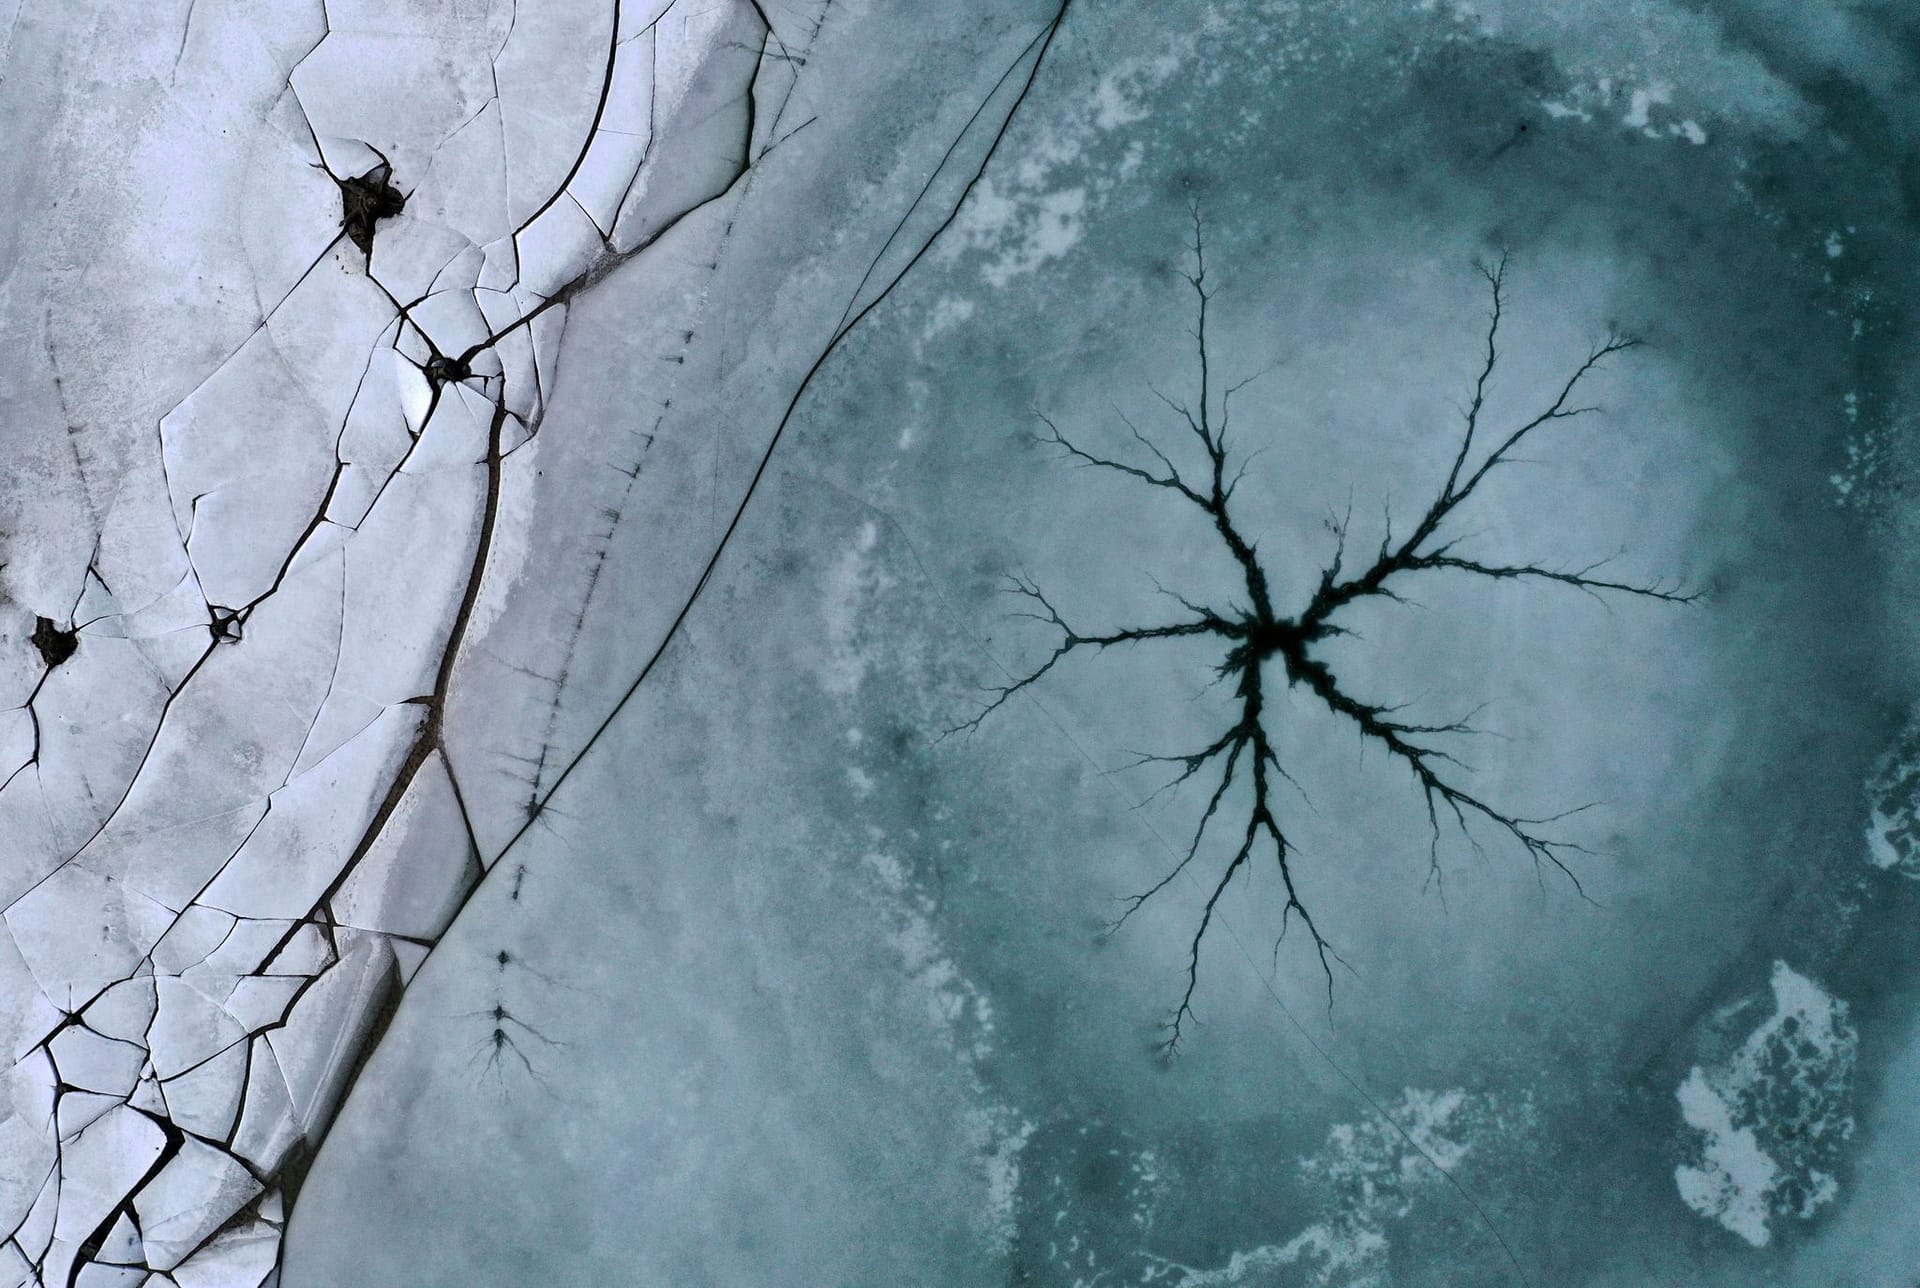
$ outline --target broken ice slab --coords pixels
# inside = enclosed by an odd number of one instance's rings
[[[264,1189],[241,1163],[225,1152],[188,1135],[173,1158],[134,1196],[134,1208],[140,1225],[148,1266],[167,1271],[179,1264],[240,1207]]]
[[[324,974],[302,995],[283,1028],[268,1033],[267,1040],[278,1060],[297,1124],[308,1140],[317,1142],[332,1117],[363,1040],[396,981],[392,952],[383,938],[367,937]]]
[[[263,1221],[249,1221],[218,1233],[202,1248],[172,1270],[172,1277],[180,1288],[259,1288],[275,1270],[281,1241],[280,1229]]]
[[[247,1037],[246,1029],[215,999],[187,979],[161,975],[156,981],[159,1006],[148,1036],[153,1069],[163,1079],[172,1079]]]
[[[161,1082],[161,1091],[173,1122],[186,1131],[212,1140],[224,1140],[234,1125],[239,1111],[247,1068],[247,1046],[245,1042],[237,1042],[182,1073]]]
[[[389,17],[384,30],[334,29],[294,68],[289,80],[320,143],[330,173],[342,177],[363,173],[366,147],[375,148],[392,166],[404,192],[419,181],[438,149],[494,97],[489,55],[497,40],[482,24],[436,24],[437,29],[410,29]],[[497,141],[490,165],[500,166]]]
[[[443,933],[481,873],[443,757],[437,750],[430,753],[408,785],[384,829],[330,901],[334,917],[341,923],[379,932],[431,941]]]
[[[62,1149],[59,1173],[60,1194],[52,1231],[56,1237],[76,1243],[92,1234],[147,1173],[166,1147],[166,1134],[149,1116],[123,1105],[107,1112]]]
[[[425,712],[417,706],[395,706],[320,763],[273,793],[266,816],[196,900],[246,919],[293,919],[306,915],[343,870],[379,806],[382,790],[395,776],[414,743]]]
[[[152,951],[151,960],[157,972],[178,975],[201,963],[222,944],[238,923],[232,914],[210,907],[189,905],[180,915]]]
[[[98,1261],[131,1265],[136,1264],[141,1260],[141,1239],[129,1213],[123,1211],[108,1230],[96,1255]]]
[[[123,1102],[119,1097],[96,1092],[69,1089],[58,1095],[56,1110],[57,1136],[63,1141],[71,1139],[114,1106]]]
[[[102,1036],[78,1023],[65,1026],[51,1040],[49,1048],[62,1082],[85,1090],[123,1097],[131,1093],[147,1058],[147,1052],[139,1045]]]
[[[76,862],[62,866],[5,911],[4,918],[17,947],[43,993],[63,1009],[76,1009],[109,985],[131,977],[171,923],[174,913],[157,902]],[[74,934],[73,926],[89,926],[88,934]]]
[[[647,160],[633,180],[616,217],[611,243],[622,255],[647,244],[693,207],[724,191],[744,169],[753,114],[751,84],[766,31],[752,5],[728,5],[693,12],[678,6],[664,16],[654,30],[655,49],[652,126],[654,141]]]
[[[510,220],[524,226],[562,187],[589,139],[611,69],[618,7],[598,0],[558,0],[554,3],[517,9],[510,35],[492,64],[503,116]]]
[[[132,1042],[144,1042],[146,1032],[157,1010],[157,997],[154,979],[150,974],[117,983],[103,991],[85,1010],[82,1017],[89,1028],[105,1036]]]
[[[265,1036],[253,1039],[241,1115],[230,1145],[235,1154],[253,1164],[263,1176],[276,1173],[294,1145],[303,1137],[279,1062]]]
[[[376,338],[394,317],[393,306],[372,282],[335,252],[317,266],[229,361],[161,420],[161,439],[175,520],[205,595],[211,602],[233,606],[249,604],[269,590],[303,534],[320,511],[336,466],[335,448],[361,375],[366,371]]]

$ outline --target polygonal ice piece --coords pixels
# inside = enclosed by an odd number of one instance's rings
[[[723,6],[664,18],[656,29],[652,129],[656,143],[626,193],[611,238],[615,249],[623,254],[647,244],[687,211],[726,190],[744,168],[752,113],[751,82],[765,28],[752,6]]]
[[[70,1139],[95,1121],[110,1108],[122,1102],[119,1097],[87,1091],[69,1090],[59,1095],[56,1112],[57,1130],[61,1140]]]
[[[177,976],[198,964],[223,943],[236,924],[236,918],[226,912],[196,904],[184,909],[172,927],[153,949],[151,959],[156,971]]]
[[[417,706],[391,707],[373,726],[273,795],[267,816],[239,851],[198,897],[201,902],[247,918],[297,918],[311,911],[327,888],[336,880],[380,802],[381,790],[391,781],[410,750],[425,712]]]
[[[288,934],[293,924],[292,919],[250,919],[238,922],[225,941],[206,959],[204,966],[210,972],[235,976],[252,975]]]
[[[142,1233],[148,1265],[160,1270],[172,1270],[209,1235],[263,1189],[243,1165],[224,1152],[188,1136],[179,1151],[134,1197],[134,1207]]]
[[[174,1077],[246,1037],[246,1031],[224,1007],[183,978],[162,975],[157,978],[158,1011],[148,1034],[153,1068],[162,1079]]]
[[[260,975],[244,977],[235,981],[232,995],[227,999],[226,1008],[249,1032],[256,1032],[279,1022],[304,983],[303,979],[293,976]]]
[[[317,1140],[330,1120],[362,1042],[387,995],[397,982],[391,950],[383,939],[369,938],[353,948],[301,996],[284,1027],[267,1035],[285,1078],[297,1122],[308,1139]]]
[[[258,1288],[275,1267],[281,1238],[280,1229],[263,1221],[252,1221],[218,1234],[202,1249],[171,1271],[180,1288]]]
[[[52,1231],[57,1237],[76,1242],[89,1236],[139,1182],[166,1147],[166,1134],[146,1115],[123,1105],[110,1110],[64,1147],[61,1158],[59,1198]]]
[[[82,1089],[125,1098],[133,1089],[147,1058],[146,1052],[138,1045],[101,1036],[83,1025],[73,1024],[62,1028],[48,1044],[52,1058],[63,1082]]]
[[[67,863],[11,906],[3,915],[17,946],[43,992],[62,1009],[73,1009],[113,983],[131,977],[174,918],[172,912],[121,883],[111,882],[79,863]]]
[[[602,233],[574,199],[564,194],[515,236],[521,271],[520,288],[544,298],[551,297],[569,282],[581,275],[604,249]]]
[[[137,1229],[134,1225],[129,1213],[123,1211],[116,1219],[106,1235],[96,1256],[99,1261],[128,1265],[138,1264],[142,1259],[142,1243]]]
[[[302,925],[293,932],[284,946],[266,964],[264,974],[308,978],[318,974],[334,961],[334,952],[324,933],[316,925],[310,923]]]
[[[591,130],[613,53],[617,7],[589,0],[558,0],[518,11],[508,38],[492,65],[502,107],[511,217],[516,224],[525,223],[545,200],[562,185]]]
[[[272,1174],[279,1169],[288,1152],[301,1139],[302,1134],[282,1071],[267,1039],[261,1036],[253,1041],[241,1118],[230,1145],[236,1154],[250,1162],[263,1174]]]
[[[194,1134],[212,1139],[224,1139],[233,1127],[238,1112],[246,1072],[247,1044],[238,1042],[184,1073],[162,1082],[162,1093],[176,1125]]]
[[[154,981],[151,975],[144,975],[114,984],[103,992],[84,1011],[83,1018],[89,1028],[108,1037],[144,1043],[146,1031],[154,1016],[157,1005]]]
[[[442,934],[481,873],[442,754],[435,749],[422,763],[375,842],[342,884],[332,900],[333,915],[340,922],[365,929],[430,941]]]

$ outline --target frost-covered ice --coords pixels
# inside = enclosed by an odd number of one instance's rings
[[[1920,1238],[1884,1200],[1911,1190],[1912,915],[1920,873],[1920,734],[1888,735],[1913,698],[1912,94],[1920,29],[1899,4],[1550,0],[990,0],[943,6],[896,0],[182,0],[168,5],[0,5],[0,385],[0,1287],[303,1288],[307,1282],[1323,1285],[1892,1282],[1858,1245],[1909,1272]],[[1185,749],[1228,687],[1208,663],[1122,646],[962,737],[976,694],[1047,654],[995,586],[1029,574],[1116,629],[1210,586],[1231,554],[1158,502],[1051,461],[1035,409],[1140,469],[1188,467],[1182,417],[1233,392],[1237,508],[1279,603],[1310,597],[1328,553],[1389,548],[1467,417],[1509,425],[1524,390],[1615,322],[1650,342],[1490,487],[1471,534],[1325,641],[1355,688],[1327,713],[1268,668],[1299,866],[1236,878],[1215,907],[1176,883],[1118,930],[1114,910],[1174,869],[1206,793],[1145,783],[1138,756]],[[1408,700],[1406,732],[1450,740],[1442,808],[1320,719]],[[1616,549],[1622,576],[1668,571],[1705,596],[1660,621],[1520,592],[1595,577]],[[1547,834],[1516,864],[1472,824],[1429,846],[1430,825],[1515,800]],[[1509,252],[1515,273],[1498,374],[1474,388],[1486,332],[1473,267]],[[1192,371],[1183,241],[1205,228],[1216,365]],[[1468,604],[1433,573],[1537,540],[1543,557]],[[1200,981],[1182,1061],[1151,1057],[1181,973]],[[1340,955],[1298,970],[1311,908]]]
[[[79,106],[49,124],[50,145],[75,157],[78,205],[120,241],[202,256],[189,270],[125,283],[131,314],[81,313],[80,340],[50,311],[41,320],[53,391],[66,400],[74,451],[47,482],[73,513],[15,556],[5,625],[4,914],[0,1003],[17,1092],[0,1161],[0,1219],[12,1262],[45,1283],[115,1283],[148,1267],[178,1285],[260,1285],[278,1274],[282,1173],[309,1160],[394,996],[474,888],[481,862],[444,735],[443,707],[483,568],[512,576],[511,555],[491,547],[506,457],[538,433],[565,291],[643,250],[660,229],[725,189],[744,167],[749,102],[766,32],[753,5],[615,4],[189,6],[148,117],[125,139],[101,133]],[[76,54],[99,74],[160,47],[139,30],[119,31]],[[118,346],[127,369],[166,371],[158,394],[95,373],[102,346]],[[207,340],[140,323],[147,298],[206,320]],[[145,161],[125,192],[100,180],[128,146]],[[204,223],[221,208],[238,211],[239,246]],[[193,155],[210,159],[166,185],[137,186]],[[69,36],[56,24],[31,34],[36,52]]]
[[[1696,1133],[1695,1160],[1677,1166],[1673,1178],[1686,1205],[1756,1247],[1767,1245],[1780,1221],[1809,1219],[1839,1196],[1837,1172],[1854,1131],[1851,1090],[1859,1041],[1845,1004],[1781,961],[1774,963],[1770,982],[1772,1010],[1723,1061],[1711,1067],[1694,1067],[1676,1093],[1684,1122]],[[1730,1023],[1760,1005],[1753,1002],[1738,1004],[1723,1020]]]

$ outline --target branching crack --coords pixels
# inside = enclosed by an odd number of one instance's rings
[[[1235,720],[1216,740],[1191,753],[1141,756],[1132,766],[1169,765],[1174,774],[1153,796],[1204,775],[1217,775],[1187,847],[1159,882],[1126,899],[1113,931],[1196,862],[1207,834],[1245,812],[1233,829],[1232,856],[1204,888],[1207,895],[1187,948],[1184,989],[1164,1028],[1163,1054],[1176,1054],[1193,1010],[1203,943],[1231,879],[1269,849],[1285,894],[1277,950],[1296,916],[1310,938],[1332,1002],[1336,953],[1299,892],[1294,847],[1275,801],[1275,783],[1291,782],[1275,748],[1267,688],[1270,663],[1289,688],[1304,689],[1407,772],[1422,795],[1429,831],[1429,882],[1441,881],[1440,845],[1444,822],[1479,850],[1476,822],[1517,845],[1542,873],[1551,868],[1586,897],[1570,861],[1583,847],[1554,833],[1553,825],[1591,806],[1538,817],[1515,813],[1468,787],[1465,766],[1449,749],[1460,736],[1479,732],[1466,718],[1434,724],[1401,719],[1400,709],[1358,698],[1315,647],[1352,631],[1339,620],[1342,611],[1370,598],[1399,602],[1402,582],[1417,574],[1545,582],[1597,596],[1622,596],[1676,604],[1694,603],[1698,594],[1662,582],[1636,582],[1595,575],[1603,564],[1567,569],[1529,563],[1487,562],[1461,554],[1451,525],[1491,473],[1540,430],[1595,410],[1574,400],[1588,377],[1608,359],[1636,347],[1636,339],[1612,331],[1575,366],[1539,412],[1498,433],[1484,423],[1487,392],[1498,368],[1508,260],[1478,266],[1492,296],[1484,349],[1451,468],[1409,532],[1396,542],[1389,514],[1385,537],[1362,567],[1348,566],[1349,513],[1329,520],[1336,547],[1304,607],[1289,616],[1276,610],[1265,566],[1231,506],[1249,458],[1230,437],[1234,399],[1246,380],[1216,393],[1209,334],[1211,300],[1203,221],[1197,204],[1191,207],[1190,271],[1182,273],[1194,300],[1196,391],[1192,404],[1153,391],[1171,415],[1175,436],[1189,435],[1207,462],[1200,472],[1178,468],[1166,449],[1121,416],[1146,458],[1138,464],[1084,449],[1041,412],[1042,439],[1075,465],[1112,471],[1143,486],[1169,492],[1201,512],[1238,568],[1247,604],[1222,610],[1205,607],[1168,592],[1186,615],[1169,623],[1095,632],[1071,624],[1031,578],[1012,578],[1007,590],[1028,605],[1019,615],[1045,624],[1059,639],[1040,663],[996,689],[980,711],[948,733],[970,733],[1011,699],[1033,687],[1071,656],[1180,638],[1211,637],[1224,650],[1215,672],[1238,700]]]

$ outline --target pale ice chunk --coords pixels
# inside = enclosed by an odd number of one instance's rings
[[[546,299],[586,271],[603,249],[603,238],[592,220],[572,198],[563,195],[516,235],[521,274],[520,288]]]
[[[233,1152],[251,1163],[264,1174],[276,1173],[291,1147],[302,1138],[289,1092],[277,1059],[265,1037],[253,1040],[241,1118],[232,1140]]]
[[[386,482],[412,447],[414,433],[424,417],[430,394],[426,379],[417,366],[392,349],[384,347],[375,352],[349,414],[339,442],[338,454],[343,464],[340,477],[328,505],[328,519],[351,528],[358,526]]]
[[[430,951],[427,945],[404,939],[393,939],[390,944],[395,957],[397,973],[402,986],[409,984]]]
[[[457,356],[472,346],[483,343],[489,334],[489,328],[476,302],[470,284],[459,288],[437,289],[409,309],[409,317],[443,355]]]
[[[266,818],[200,896],[200,901],[246,918],[297,918],[309,912],[342,871],[379,804],[379,794],[406,758],[425,714],[419,707],[403,706],[391,708],[367,730],[273,795]]]
[[[365,929],[431,941],[443,933],[481,873],[443,757],[437,749],[429,754],[409,783],[383,831],[332,899],[332,912],[339,922]]]
[[[224,1140],[235,1123],[247,1070],[247,1046],[245,1042],[237,1042],[198,1065],[161,1083],[162,1093],[174,1123],[189,1132],[214,1140]]]
[[[59,1096],[56,1113],[58,1135],[63,1140],[70,1139],[95,1121],[109,1109],[124,1102],[120,1097],[104,1093],[69,1089]]]
[[[256,971],[287,935],[293,924],[291,919],[259,919],[238,922],[225,940],[204,962],[209,971],[236,976],[249,975]]]
[[[35,753],[36,738],[33,715],[24,706],[0,712],[0,778],[5,778],[29,762]]]
[[[68,850],[54,835],[54,824],[39,785],[38,767],[30,765],[11,775],[0,788],[0,836],[8,837],[8,845],[0,848],[0,906],[10,904],[56,868]],[[5,1007],[7,999],[0,996],[0,1007]]]
[[[167,1112],[165,1102],[161,1093],[158,1080],[149,1073],[142,1077],[127,1103],[132,1107],[143,1111],[157,1118],[164,1118]]]
[[[167,1139],[160,1127],[144,1114],[121,1105],[103,1115],[62,1149],[60,1187],[52,1234],[74,1243],[91,1235],[161,1156]]]
[[[156,989],[152,975],[145,975],[114,984],[93,1001],[83,1013],[83,1019],[90,1028],[106,1036],[131,1041],[143,1041],[157,1009]]]
[[[103,1264],[98,1261],[93,1261],[81,1267],[73,1282],[75,1288],[137,1288],[150,1282],[148,1270],[129,1266]]]
[[[409,195],[409,204],[420,216],[447,225],[478,246],[485,245],[511,233],[513,225],[508,216],[504,144],[499,103],[494,101],[485,104],[436,149],[420,186]]]
[[[236,918],[228,913],[201,905],[191,905],[185,909],[153,950],[151,960],[157,972],[178,975],[201,963],[224,942],[237,923]]]
[[[37,1258],[45,1254],[54,1235],[56,1216],[61,1186],[58,1171],[53,1169],[36,1186],[33,1202],[24,1219],[16,1230],[14,1237],[31,1256]]]
[[[129,1214],[123,1211],[116,1219],[104,1239],[97,1255],[99,1260],[123,1264],[136,1264],[142,1259],[141,1240]]]
[[[676,11],[664,17],[654,31],[655,47],[652,128],[655,144],[631,184],[617,216],[611,242],[623,254],[649,243],[685,212],[726,190],[745,166],[752,113],[751,81],[765,30],[752,6],[717,6],[697,13]]]
[[[281,1022],[304,982],[299,976],[245,976],[235,981],[231,995],[226,999],[225,1008],[251,1033]]]
[[[376,251],[370,267],[371,275],[404,304],[426,295],[442,272],[474,245],[467,238],[444,224],[419,216],[411,203],[396,216],[378,222],[375,243]]]
[[[284,1027],[266,1035],[286,1080],[296,1119],[307,1138],[317,1141],[331,1119],[362,1042],[396,979],[393,956],[385,940],[375,937],[354,947],[303,994]]]
[[[126,640],[84,634],[73,657],[49,674],[40,694],[40,783],[61,844],[68,852],[82,845],[135,776],[168,693],[163,681],[138,647]]]
[[[131,977],[174,918],[171,911],[122,883],[113,882],[79,863],[68,863],[8,908],[3,915],[22,956],[47,998],[66,1009],[75,1008],[111,984]],[[92,927],[87,934],[75,934],[73,926]]]
[[[244,1027],[215,999],[184,977],[159,976],[156,981],[159,1006],[148,1036],[153,1069],[163,1080],[178,1075],[247,1037]]]
[[[592,0],[557,0],[548,4],[518,9],[508,40],[493,63],[503,114],[510,215],[516,225],[526,223],[563,183],[586,142],[600,103],[612,53],[617,8]]]
[[[492,97],[492,81],[486,55],[488,36],[480,24],[442,23],[437,30],[384,32],[332,30],[292,73],[290,80],[316,133],[369,142],[391,161],[397,186],[405,191],[428,171],[438,149]],[[499,165],[497,143],[492,164]]]
[[[325,694],[338,651],[344,558],[336,551],[289,575],[279,592],[252,611],[239,644],[220,646],[175,700],[122,806],[85,853],[89,860],[122,871],[128,884],[173,908],[183,908],[235,851],[259,817],[269,793],[285,781]]]
[[[81,1025],[64,1026],[49,1043],[52,1058],[64,1082],[86,1090],[124,1097],[134,1088],[147,1057],[145,1051],[135,1044],[104,1037]]]
[[[259,1288],[275,1269],[281,1237],[279,1229],[263,1221],[251,1221],[234,1228],[222,1231],[191,1257],[174,1268],[172,1276],[180,1288]]]
[[[306,978],[316,975],[334,961],[333,950],[322,931],[316,925],[306,924],[296,929],[285,945],[265,966],[266,973]]]
[[[403,474],[414,475],[478,464],[485,458],[488,450],[493,404],[481,394],[464,383],[446,385],[414,448],[401,467]],[[459,548],[456,539],[446,543]]]
[[[243,1205],[264,1189],[239,1161],[220,1150],[188,1136],[180,1150],[135,1197],[134,1206],[143,1236],[147,1263],[158,1270],[171,1270]]]

